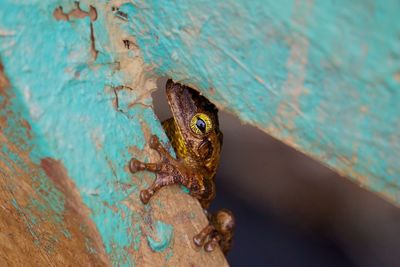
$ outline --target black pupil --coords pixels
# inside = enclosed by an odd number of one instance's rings
[[[199,130],[204,133],[206,129],[206,124],[202,119],[198,118],[197,119],[196,125]]]

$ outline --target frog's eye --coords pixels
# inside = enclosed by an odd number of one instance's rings
[[[210,119],[206,114],[202,113],[197,113],[191,120],[190,127],[193,132],[197,134],[205,134],[209,132],[212,128],[212,124]]]

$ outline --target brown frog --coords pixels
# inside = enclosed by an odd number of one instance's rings
[[[194,243],[199,247],[204,246],[205,251],[212,251],[218,243],[223,252],[227,253],[231,247],[235,221],[232,213],[224,209],[209,215],[206,210],[215,196],[215,177],[220,158],[223,136],[219,129],[218,110],[209,100],[190,87],[168,80],[166,87],[166,93],[173,117],[164,121],[162,125],[176,153],[176,159],[172,157],[154,134],[149,141],[150,147],[158,152],[162,160],[156,163],[143,163],[132,157],[128,167],[132,173],[144,170],[156,173],[157,177],[153,184],[147,189],[141,191],[140,198],[144,204],[148,203],[151,197],[161,188],[168,185],[179,184],[188,188],[191,195],[198,199],[208,217],[210,224],[194,237]]]

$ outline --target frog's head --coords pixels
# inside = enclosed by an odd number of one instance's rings
[[[222,134],[219,129],[218,110],[211,102],[197,91],[189,87],[176,83],[169,79],[166,85],[166,93],[176,126],[178,129],[182,138],[191,154],[197,158],[197,159],[206,160],[212,159],[219,156],[222,144]]]

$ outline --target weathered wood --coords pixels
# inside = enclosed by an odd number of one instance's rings
[[[37,148],[31,143],[32,135],[29,123],[20,114],[24,107],[11,106],[12,99],[15,97],[10,90],[10,84],[4,75],[2,65],[0,64],[0,120],[0,201],[1,205],[0,216],[0,266],[24,266],[28,264],[36,266],[64,266],[65,264],[78,266],[106,266],[109,262],[105,254],[101,238],[97,231],[95,226],[88,216],[89,212],[82,202],[80,196],[61,163],[50,158],[42,158],[40,162],[34,162],[30,155]]]
[[[245,122],[250,123],[288,144],[317,159],[363,186],[396,204],[400,204],[400,167],[399,163],[400,153],[400,53],[399,45],[400,27],[399,18],[400,2],[395,0],[381,1],[276,1],[272,0],[236,1],[193,0],[164,2],[156,0],[141,1],[124,4],[121,8],[130,22],[130,29],[135,37],[145,60],[160,75],[174,78],[198,88],[221,108],[235,114]]]
[[[37,217],[44,224],[34,229],[60,239],[54,243],[54,255],[43,249],[44,243],[33,242],[26,249],[17,241],[18,252],[31,251],[44,252],[42,259],[57,257],[69,242],[68,236],[61,237],[62,229],[70,229],[77,236],[75,252],[87,261],[105,263],[101,247],[96,240],[99,235],[109,262],[115,265],[156,265],[185,263],[206,266],[227,264],[220,251],[208,254],[192,248],[191,237],[207,223],[198,203],[177,188],[162,190],[148,206],[142,206],[137,195],[155,177],[146,173],[130,176],[126,165],[131,155],[149,161],[158,157],[146,146],[150,134],[154,133],[167,140],[152,110],[150,92],[156,86],[151,78],[153,71],[162,76],[168,76],[198,88],[217,105],[324,163],[396,204],[400,203],[399,155],[400,69],[398,9],[399,1],[338,1],[334,2],[310,1],[178,1],[91,1],[77,4],[63,0],[26,3],[4,0],[0,2],[0,56],[9,85],[0,98],[2,107],[1,137],[8,150],[1,152],[1,178],[4,222],[21,235],[19,240],[32,238],[30,221]],[[22,187],[14,205],[7,188],[8,184]],[[87,237],[95,241],[96,256],[80,242]],[[86,215],[93,223],[87,220],[88,232],[75,227],[78,221],[86,223]],[[68,205],[61,205],[64,198],[79,207],[70,211]],[[31,194],[43,205],[29,205]],[[10,253],[5,264],[18,255]],[[57,226],[61,213],[64,226]],[[11,236],[1,236],[7,245]],[[8,221],[13,216],[27,219]],[[37,182],[30,171],[42,178]],[[80,200],[88,209],[81,208]]]
[[[88,4],[62,0],[28,3],[0,1],[0,57],[3,67],[1,71],[8,79],[7,86],[3,86],[0,98],[1,127],[0,142],[4,150],[0,153],[2,214],[0,256],[5,264],[14,265],[21,264],[73,266],[79,265],[152,266],[227,266],[226,260],[219,249],[209,254],[193,246],[192,237],[206,225],[207,221],[199,203],[178,187],[164,189],[146,206],[139,201],[139,192],[154,179],[154,175],[147,173],[130,174],[126,165],[132,156],[146,160],[158,160],[158,155],[149,149],[147,143],[151,134],[158,134],[165,143],[167,139],[153,112],[150,93],[155,87],[151,72],[146,71],[134,39],[125,31],[130,25],[112,8],[117,4],[109,1],[92,1]]]

